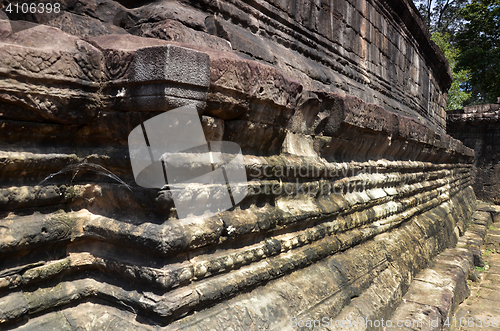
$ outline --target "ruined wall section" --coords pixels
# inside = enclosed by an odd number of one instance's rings
[[[447,130],[449,134],[455,138],[460,140],[467,146],[474,149],[475,155],[473,174],[474,181],[473,186],[476,196],[480,199],[496,203],[500,203],[500,129],[499,131],[500,104],[490,104],[486,105],[473,106],[451,112],[448,114],[447,125]]]

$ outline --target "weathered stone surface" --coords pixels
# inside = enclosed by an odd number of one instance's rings
[[[70,12],[65,12],[65,13],[48,22],[47,25],[55,27],[67,33],[83,38],[111,34],[126,34],[127,31],[113,24],[101,21],[95,18],[89,17],[83,17]]]
[[[411,2],[367,2],[362,5],[358,2],[337,0],[312,4],[308,1],[265,1],[261,3],[248,3],[239,0],[226,3],[207,1],[192,1],[174,2],[170,1],[127,3],[128,8],[117,1],[80,0],[76,1],[60,1],[62,11],[56,15],[37,15],[19,13],[8,18],[18,20],[23,19],[59,27],[68,32],[81,36],[86,36],[126,32],[131,34],[184,43],[192,47],[222,50],[231,50],[243,57],[260,60],[277,68],[289,76],[302,82],[307,89],[355,95],[366,101],[420,120],[442,133],[445,125],[446,91],[451,82],[451,75],[443,55],[431,40],[428,32]]]
[[[0,97],[0,324],[8,328],[78,330],[225,329],[293,329],[290,319],[353,318],[377,319],[390,317],[419,273],[437,254],[458,244],[468,245],[472,253],[457,259],[442,253],[441,279],[432,279],[448,305],[436,313],[450,310],[467,291],[458,278],[473,263],[481,263],[475,239],[484,233],[482,222],[492,211],[474,218],[474,224],[467,230],[476,202],[470,176],[474,152],[443,132],[443,109],[450,80],[448,68],[410,3],[337,1],[314,3],[309,1],[213,2],[61,0],[62,12],[50,17],[19,15],[1,26]],[[179,218],[172,196],[177,188],[147,189],[135,184],[127,146],[130,131],[158,114],[184,105],[195,105],[207,141],[231,141],[240,145],[247,178],[248,195],[237,206],[211,217]],[[32,20],[27,24],[14,19]]]

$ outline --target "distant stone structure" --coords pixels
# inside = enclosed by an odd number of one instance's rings
[[[460,140],[467,146],[474,149],[475,153],[475,157],[473,174],[474,180],[473,186],[476,196],[480,199],[498,204],[500,204],[500,132],[499,128],[500,118],[500,97],[498,103],[467,107],[466,108],[449,112],[447,119],[447,132],[455,138]]]
[[[0,327],[24,330],[291,330],[295,321],[327,317],[337,320],[390,318],[415,276],[440,252],[455,245],[468,226],[477,201],[470,184],[474,151],[445,133],[446,92],[452,79],[444,57],[431,39],[411,0],[301,0],[159,1],[61,0],[61,12],[51,15],[34,14],[3,16],[0,25],[0,287]],[[139,187],[134,180],[127,140],[130,132],[146,121],[166,111],[189,105],[196,107],[207,141],[231,141],[241,146],[249,192],[239,205],[212,217],[179,218],[169,187],[158,189]],[[208,199],[197,195],[195,182],[185,193],[203,203]],[[436,311],[444,319],[449,310]],[[186,162],[186,169],[197,165]]]

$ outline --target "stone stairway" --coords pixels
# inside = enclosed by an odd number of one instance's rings
[[[398,330],[483,330],[488,327],[500,326],[500,310],[498,306],[500,299],[497,292],[500,287],[500,254],[500,223],[492,223],[500,221],[500,207],[481,203],[477,205],[477,210],[472,216],[472,222],[465,234],[459,239],[456,247],[447,249],[437,256],[428,267],[415,276],[402,302],[390,319],[392,325],[385,324],[386,328],[379,328],[383,330],[391,330],[391,325]]]
[[[451,322],[451,329],[455,331],[470,331],[496,329],[500,329],[500,297],[499,293],[500,289],[500,221],[498,211],[500,208],[497,206],[482,209],[485,210],[495,210],[496,214],[493,218],[494,223],[490,224],[488,227],[483,246],[481,248],[481,252],[484,263],[477,267],[475,275],[468,282],[471,294],[459,307]]]

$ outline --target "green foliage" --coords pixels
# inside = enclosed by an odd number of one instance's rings
[[[468,79],[469,71],[464,69],[456,70],[457,57],[459,56],[459,51],[457,47],[452,46],[450,41],[451,37],[449,33],[445,32],[444,33],[436,31],[437,32],[432,33],[432,40],[440,47],[448,61],[451,70],[453,74],[453,82],[448,92],[447,109],[448,110],[458,109],[463,108],[464,102],[470,98],[471,94],[472,93],[463,91],[460,86],[466,83]]]
[[[476,266],[476,270],[480,272],[484,272],[488,270],[489,269],[489,265],[487,261],[483,262],[485,263],[484,267],[480,267]]]
[[[462,86],[471,96],[468,104],[494,103],[500,95],[500,0],[473,0],[470,4],[461,9],[460,13],[467,22],[456,37],[459,53],[457,57],[457,61],[456,70],[467,70],[469,78]]]
[[[495,103],[500,94],[500,0],[414,0],[422,16],[432,34],[432,38],[442,50],[449,62],[453,75],[454,80],[448,94],[447,110],[461,108],[468,105]]]

